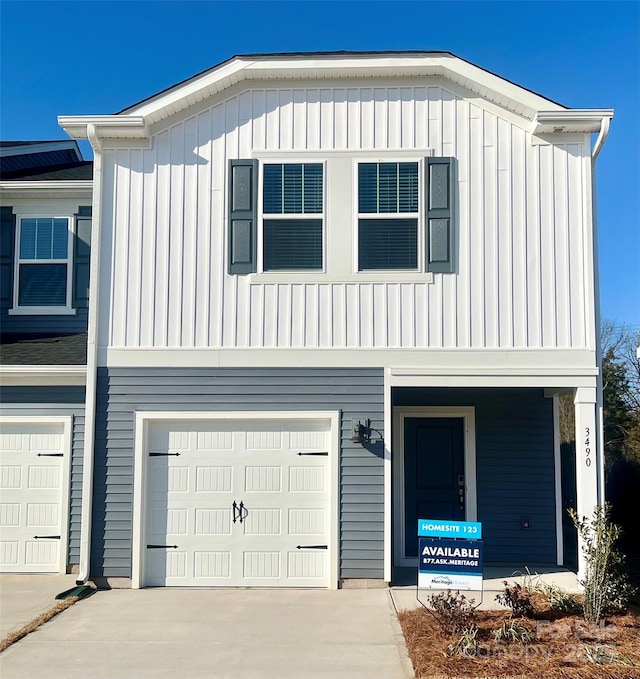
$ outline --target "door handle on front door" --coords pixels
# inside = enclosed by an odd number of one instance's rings
[[[459,488],[459,498],[460,508],[462,509],[464,506],[464,490],[463,488]]]

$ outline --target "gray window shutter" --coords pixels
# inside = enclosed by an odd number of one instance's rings
[[[229,248],[228,253],[230,274],[246,274],[255,272],[257,265],[257,200],[258,160],[229,160],[229,225],[228,234]]]
[[[92,214],[92,206],[80,206],[75,217],[75,231],[73,251],[72,307],[77,308],[87,308],[89,301],[89,278]]]
[[[450,273],[454,271],[455,246],[455,217],[454,213],[455,195],[454,158],[446,157],[428,157],[426,161],[426,253],[427,271],[438,273]]]
[[[15,229],[16,219],[11,206],[4,206],[0,208],[0,308],[7,309],[13,307],[13,263],[15,247]]]

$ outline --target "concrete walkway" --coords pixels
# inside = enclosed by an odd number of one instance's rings
[[[76,575],[40,575],[36,574],[20,575],[1,574],[0,579],[0,639],[5,638],[9,633],[17,630],[56,604],[55,597],[58,593],[62,592],[74,586]]]
[[[405,679],[412,675],[388,590],[248,590],[149,589],[103,591],[81,601],[0,655],[0,675],[4,679],[85,679],[88,675],[94,679],[187,677],[193,679]]]

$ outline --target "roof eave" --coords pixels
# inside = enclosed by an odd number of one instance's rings
[[[101,139],[117,138],[148,139],[149,127],[244,80],[309,80],[394,77],[443,77],[519,115],[530,124],[539,111],[567,111],[565,107],[447,52],[433,53],[409,53],[318,54],[291,56],[238,56],[128,108],[117,114],[106,116],[60,116],[57,121],[73,139],[87,138],[89,125],[93,125]]]
[[[601,129],[603,119],[613,119],[614,109],[572,109],[567,111],[547,110],[538,111],[535,118],[535,127],[533,134],[566,133],[598,133]]]
[[[72,139],[84,139],[88,138],[90,126],[94,126],[99,132],[100,138],[117,138],[144,139],[148,138],[148,129],[146,119],[141,115],[118,115],[58,116],[58,123]]]
[[[0,198],[34,198],[46,196],[47,197],[92,197],[93,180],[47,180],[43,181],[3,180],[0,183]]]
[[[86,365],[0,365],[0,385],[5,386],[50,386],[75,385],[80,386],[86,384]]]

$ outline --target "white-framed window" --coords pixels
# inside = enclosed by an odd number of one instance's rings
[[[420,163],[416,161],[357,162],[357,270],[361,272],[390,270],[395,271],[417,271],[423,269],[420,254],[422,250],[421,225],[421,201],[420,197],[421,173]]]
[[[66,216],[18,216],[17,221],[16,250],[15,254],[13,311],[28,313],[71,313],[72,246],[71,233],[72,218]]]
[[[324,190],[324,164],[320,162],[296,162],[278,163],[266,162],[261,164],[262,228],[262,270],[266,272],[281,271],[324,271],[324,230],[325,223]]]

